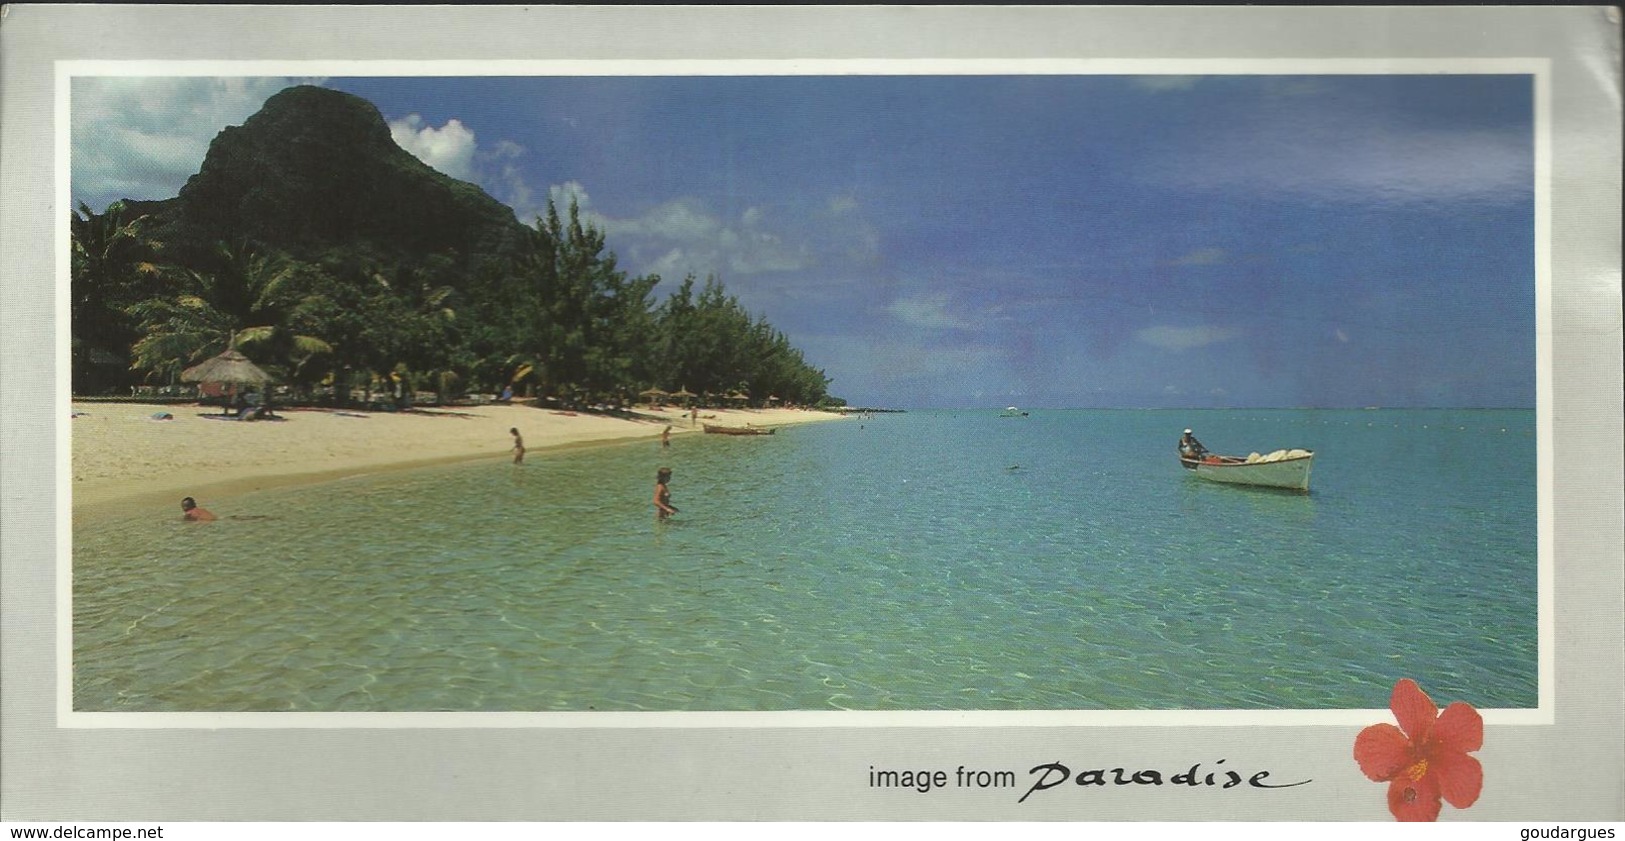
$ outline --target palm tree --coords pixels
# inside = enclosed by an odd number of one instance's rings
[[[537,356],[526,354],[511,354],[503,361],[501,383],[503,388],[514,386],[529,386],[539,382],[545,385],[547,381],[545,364]],[[524,396],[530,396],[527,392]]]
[[[448,285],[435,285],[432,278],[421,272],[400,269],[393,284],[381,273],[376,278],[384,290],[373,298],[368,310],[375,318],[372,344],[376,355],[376,369],[381,373],[386,370],[401,382],[403,404],[411,402],[404,397],[420,383],[432,383],[443,398],[446,385],[445,373],[461,374],[454,370],[453,350],[459,344],[456,332],[456,310],[450,305],[455,289]]]
[[[220,244],[215,253],[220,263],[214,273],[180,269],[178,293],[151,298],[131,308],[140,321],[144,335],[135,343],[133,367],[167,375],[208,356],[242,346],[267,348],[271,355],[301,364],[314,354],[332,351],[331,345],[316,336],[294,335],[285,328],[291,306],[289,285],[295,266],[278,256],[261,253],[248,246]]]
[[[128,219],[125,204],[115,201],[99,216],[81,201],[70,221],[71,243],[71,329],[73,356],[73,376],[75,391],[95,391],[113,383],[127,366],[130,345],[136,338],[133,322],[125,308],[149,294],[148,288],[160,275],[154,260],[163,246],[144,235],[145,215]]]

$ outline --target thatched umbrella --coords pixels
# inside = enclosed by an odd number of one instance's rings
[[[232,397],[236,396],[235,385],[262,385],[272,380],[270,375],[255,365],[245,356],[234,349],[230,349],[181,372],[182,382],[215,383],[232,386]]]
[[[698,395],[688,391],[685,386],[680,391],[669,394],[673,399],[688,400]]]
[[[641,392],[640,396],[648,398],[646,402],[652,407],[656,406],[658,398],[667,396],[668,393],[660,389],[652,387]]]

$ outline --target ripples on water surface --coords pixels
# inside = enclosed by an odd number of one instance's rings
[[[680,436],[668,452],[646,443],[540,455],[520,467],[492,460],[205,501],[224,520],[186,525],[168,508],[76,524],[74,570],[74,706],[82,710],[184,711],[1177,709],[1383,707],[1395,678],[1415,677],[1435,696],[1493,708],[1536,705],[1536,499],[1532,411],[1199,412],[1040,411],[1027,418],[941,410],[788,428],[769,438]],[[1317,450],[1312,496],[1221,486],[1183,475],[1172,445],[1185,424],[1221,452],[1302,446]],[[655,524],[650,500],[657,465],[672,465],[676,522]]]

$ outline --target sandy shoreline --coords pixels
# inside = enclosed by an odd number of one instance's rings
[[[701,433],[681,409],[637,410],[655,419],[631,420],[583,414],[570,415],[522,406],[478,406],[408,414],[286,410],[282,422],[240,422],[205,419],[210,409],[193,405],[75,402],[71,424],[73,509],[76,516],[112,507],[151,501],[174,503],[188,494],[204,502],[209,496],[334,479],[366,473],[464,460],[512,458],[510,428],[520,429],[530,459],[552,449],[638,439],[656,440],[668,423],[674,436]],[[836,413],[787,409],[741,410],[710,409],[700,412],[716,425],[768,427],[840,419]],[[173,415],[173,420],[153,420],[160,411]]]

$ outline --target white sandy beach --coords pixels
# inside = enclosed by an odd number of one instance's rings
[[[205,419],[209,407],[127,403],[74,403],[71,424],[73,506],[76,512],[107,504],[194,496],[206,505],[208,495],[329,479],[369,472],[459,460],[511,458],[511,427],[521,431],[530,461],[551,448],[642,438],[656,440],[669,422],[674,436],[701,433],[683,409],[638,407],[637,412],[664,420],[629,420],[584,414],[570,415],[522,406],[480,406],[413,413],[337,412],[325,410],[278,410],[284,421],[243,422]],[[732,410],[707,409],[700,412],[714,425],[767,427],[839,419],[839,414],[797,409]],[[173,420],[153,420],[159,412],[169,412]]]

